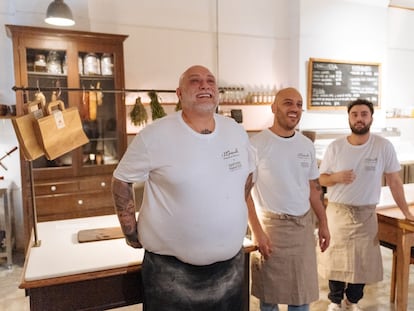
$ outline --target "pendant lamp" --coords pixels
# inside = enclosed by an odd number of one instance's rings
[[[51,3],[50,3],[47,9],[46,15],[45,22],[52,25],[61,26],[73,26],[75,23],[71,10],[64,2],[63,0],[55,0]]]

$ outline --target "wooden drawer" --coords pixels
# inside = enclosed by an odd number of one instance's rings
[[[102,191],[110,191],[111,187],[111,183],[112,175],[99,175],[101,176],[97,176],[80,179],[79,183],[79,187],[81,191],[97,190]]]
[[[74,180],[69,180],[71,181],[59,181],[55,182],[37,183],[35,185],[35,194],[36,196],[41,195],[49,195],[66,193],[71,192],[75,192],[79,191],[79,185],[78,181]]]
[[[75,218],[104,215],[114,214],[114,209],[111,192],[103,191],[98,192],[94,191],[95,192],[80,192],[76,194],[67,194],[48,196],[40,196],[36,197],[37,215],[38,222],[44,221],[68,219],[69,218]]]

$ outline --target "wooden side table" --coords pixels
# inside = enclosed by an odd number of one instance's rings
[[[8,189],[4,188],[0,188],[0,198],[2,202],[0,206],[3,208],[3,213],[1,213],[4,217],[0,226],[2,229],[4,225],[5,235],[5,243],[4,247],[0,247],[0,258],[7,258],[7,266],[10,270],[13,264],[12,259],[13,240],[12,223],[12,217],[11,212],[9,208],[9,204]]]

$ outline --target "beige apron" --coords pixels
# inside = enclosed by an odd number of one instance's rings
[[[378,235],[378,224],[375,209],[375,205],[359,206],[352,206],[343,204],[329,203],[327,209],[327,216],[331,237],[330,246],[324,253],[318,252],[318,270],[321,276],[326,279],[341,281],[349,283],[358,284],[374,283],[382,280],[383,272],[382,260]]]
[[[305,215],[301,216],[280,215],[269,212],[263,212],[263,222],[264,229],[272,240],[272,253],[269,259],[264,260],[259,252],[252,253],[252,294],[264,302],[274,304],[285,304],[298,305],[307,304],[319,299],[319,295],[315,245],[314,226],[312,212],[308,211]]]

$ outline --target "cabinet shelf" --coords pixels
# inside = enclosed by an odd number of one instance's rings
[[[88,140],[93,141],[98,141],[96,142],[103,141],[114,141],[118,140],[114,137],[106,137],[102,138],[91,138]]]
[[[103,80],[112,80],[114,78],[113,75],[80,75],[80,79],[83,80],[92,80],[96,81]]]
[[[27,72],[28,76],[32,76],[34,77],[38,76],[44,78],[54,78],[59,77],[57,78],[67,77],[67,74],[61,74],[53,73],[43,72],[29,71]]]

